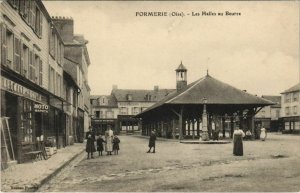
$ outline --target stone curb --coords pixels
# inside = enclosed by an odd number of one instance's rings
[[[63,164],[57,168],[50,174],[46,177],[38,182],[36,186],[32,187],[29,187],[29,190],[32,192],[36,192],[42,185],[46,183],[57,174],[65,167],[76,158],[82,153],[86,150],[83,148],[82,150],[77,153],[67,161]],[[26,191],[21,191],[24,192],[28,192],[28,190],[24,190]]]

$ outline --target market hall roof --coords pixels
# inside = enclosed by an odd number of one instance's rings
[[[138,116],[144,113],[152,110],[158,107],[168,104],[180,104],[184,105],[191,104],[204,104],[204,98],[208,99],[207,100],[206,104],[223,105],[251,105],[259,107],[271,105],[276,104],[271,101],[262,98],[248,93],[229,85],[214,78],[207,74],[206,76],[190,84],[185,88],[181,90],[177,91],[177,90],[173,92],[157,103],[153,105],[138,115]]]

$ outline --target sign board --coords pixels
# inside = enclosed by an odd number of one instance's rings
[[[34,111],[37,112],[48,113],[49,107],[48,105],[43,104],[35,103],[34,107]]]

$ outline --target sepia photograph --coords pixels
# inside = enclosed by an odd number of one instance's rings
[[[0,0],[0,15],[1,123],[1,192],[300,192],[300,0],[276,1],[152,1],[16,0]]]

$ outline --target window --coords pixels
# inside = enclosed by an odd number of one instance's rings
[[[132,110],[133,114],[138,114],[140,111],[139,112],[140,108],[138,107],[132,107]]]
[[[291,94],[289,93],[285,95],[285,102],[288,103],[290,102]]]
[[[294,94],[293,92],[293,102],[297,102],[298,100],[299,92],[295,92]]]
[[[128,113],[128,109],[125,107],[121,107],[120,110],[120,114],[123,115],[127,115]]]
[[[100,111],[95,111],[96,118],[100,118]]]
[[[22,46],[21,61],[22,68],[21,66],[22,73],[21,74],[27,78],[28,78],[28,73],[29,57],[29,49],[24,43]]]
[[[127,100],[130,101],[132,101],[132,95],[130,94],[127,95]]]
[[[285,108],[286,115],[289,115],[290,114],[289,110],[290,112],[290,108],[288,107]]]
[[[262,110],[261,112],[261,116],[264,117],[265,117],[265,110]]]
[[[276,110],[276,118],[279,118],[280,116],[280,110]]]
[[[7,0],[8,2],[13,8],[18,9],[19,7],[20,0]]]
[[[33,140],[33,132],[34,124],[33,107],[33,102],[31,102],[28,100],[23,100],[23,112],[21,115],[21,119],[22,137],[23,137],[22,140],[24,142],[32,142]]]
[[[105,118],[105,116],[103,112],[104,111],[100,111],[100,118]]]
[[[297,114],[297,106],[294,106],[293,109],[293,113],[296,114]]]
[[[106,118],[113,118],[113,111],[107,111],[106,114]]]

